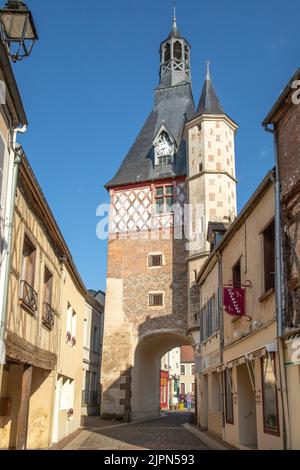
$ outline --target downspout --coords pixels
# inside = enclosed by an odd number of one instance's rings
[[[16,193],[19,169],[22,157],[22,149],[16,143],[18,133],[25,133],[27,129],[27,124],[21,128],[15,128],[13,131],[13,137],[11,147],[14,157],[12,176],[12,184],[10,193],[8,195],[8,218],[6,224],[6,233],[3,239],[7,242],[6,254],[4,260],[3,272],[4,276],[3,296],[1,302],[0,336],[0,366],[3,366],[5,362],[5,342],[4,344],[7,318],[8,294],[11,263],[12,247],[12,239],[14,215],[15,197]],[[2,375],[3,367],[0,367],[0,387],[2,382]]]
[[[276,275],[275,282],[276,309],[277,325],[277,333],[279,360],[280,372],[281,394],[283,414],[283,442],[285,450],[290,450],[291,446],[290,435],[290,427],[288,401],[287,390],[286,372],[285,367],[284,339],[285,307],[285,288],[283,270],[282,230],[281,209],[281,190],[279,170],[279,158],[277,132],[275,126],[271,128],[266,125],[265,128],[266,132],[272,133],[274,140],[275,170],[275,254],[275,271]]]
[[[218,313],[219,317],[220,339],[220,363],[223,364],[224,358],[223,359],[224,341],[224,329],[223,306],[223,280],[222,259],[222,255],[218,250],[216,254],[218,259]],[[223,372],[220,376],[221,384],[220,382],[221,396],[221,404],[222,424],[222,428],[223,440],[225,440],[225,418],[224,401],[225,393],[223,383]]]

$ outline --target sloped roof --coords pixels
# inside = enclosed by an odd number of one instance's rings
[[[134,183],[152,181],[180,176],[186,176],[186,144],[182,137],[185,123],[195,115],[194,104],[191,87],[189,83],[185,83],[177,86],[169,87],[160,87],[155,90],[155,98],[154,106],[137,138],[120,167],[115,176],[106,186],[107,189],[118,186]],[[178,151],[173,165],[154,166],[154,155],[153,142],[162,124],[165,124],[176,140]]]

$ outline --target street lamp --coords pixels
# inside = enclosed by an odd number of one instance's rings
[[[3,9],[0,10],[0,23],[1,39],[7,46],[9,54],[13,62],[17,62],[30,55],[34,44],[38,37],[32,14],[25,3],[19,0],[8,0]]]

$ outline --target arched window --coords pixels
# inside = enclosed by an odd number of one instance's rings
[[[170,60],[171,56],[171,50],[170,45],[168,42],[165,47],[164,60],[166,62],[168,62]]]
[[[182,59],[182,46],[180,42],[178,41],[176,41],[174,45],[174,57],[175,59],[180,60]]]
[[[189,60],[189,50],[187,46],[186,45],[184,49],[185,55],[185,61],[188,62]]]

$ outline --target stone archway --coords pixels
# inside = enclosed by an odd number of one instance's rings
[[[160,360],[163,355],[174,348],[190,344],[188,337],[179,331],[158,331],[143,337],[139,342],[135,350],[134,363],[132,370],[131,403],[131,420],[145,419],[160,416],[160,385],[159,381],[160,373]]]

